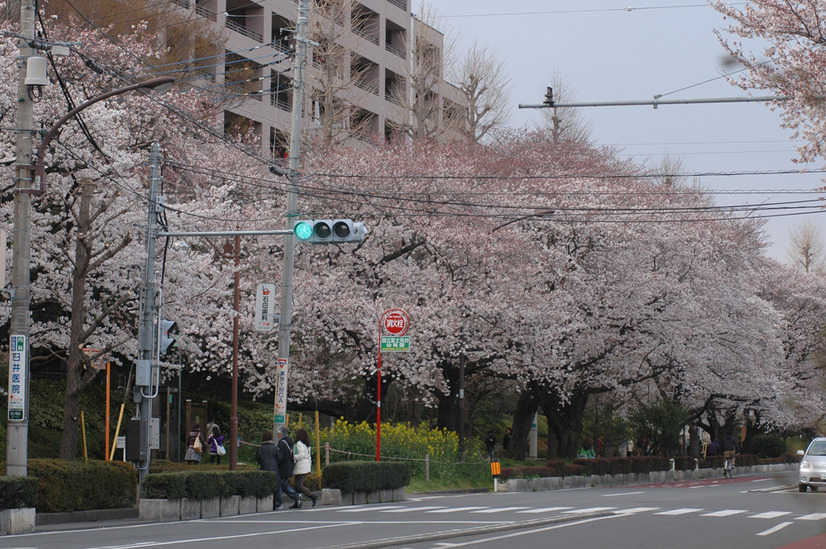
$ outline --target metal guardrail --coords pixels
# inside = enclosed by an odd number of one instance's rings
[[[262,42],[263,38],[262,34],[251,30],[240,24],[232,20],[228,17],[226,20],[226,27],[231,30],[260,42]]]
[[[195,13],[205,18],[209,19],[213,21],[217,21],[217,13],[203,6],[196,4],[195,7]]]
[[[403,50],[394,46],[389,43],[386,43],[385,49],[389,52],[394,54],[403,59],[406,59],[406,52]]]
[[[356,80],[355,85],[359,88],[368,92],[374,95],[378,95],[378,85],[375,83],[366,82],[362,80]]]
[[[356,28],[352,31],[356,34],[364,38],[374,44],[379,46],[379,40],[378,36],[371,35],[363,29],[359,28]]]

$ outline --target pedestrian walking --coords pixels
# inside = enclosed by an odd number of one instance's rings
[[[294,470],[295,490],[299,493],[305,495],[311,499],[313,508],[316,504],[317,498],[304,484],[305,477],[310,473],[312,465],[311,448],[309,438],[307,431],[303,429],[299,429],[296,433],[296,440],[294,448],[295,464]]]
[[[207,446],[209,447],[211,464],[220,465],[221,460],[221,456],[225,454],[226,450],[223,446],[224,436],[220,435],[220,430],[218,426],[214,425],[207,439]]]
[[[257,449],[256,456],[256,460],[259,465],[259,469],[278,473],[277,449],[273,437],[272,431],[264,431],[262,438],[262,445]],[[275,506],[274,510],[280,510],[284,508],[280,504],[280,478],[276,492]]]
[[[278,440],[276,444],[276,456],[278,464],[279,481],[279,488],[276,493],[276,509],[283,508],[282,493],[286,493],[295,503],[289,508],[301,508],[304,499],[290,486],[289,481],[293,475],[294,469],[293,440],[289,437],[287,427],[282,425],[277,428],[276,432]]]
[[[187,442],[187,449],[184,457],[185,461],[191,465],[197,464],[201,461],[203,450],[206,446],[205,441],[201,433],[200,425],[198,423],[194,423],[188,435]]]
[[[488,434],[485,440],[486,448],[489,455],[489,459],[492,460],[494,459],[494,456],[496,441],[493,430],[489,430]]]

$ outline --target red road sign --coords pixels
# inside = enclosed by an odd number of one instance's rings
[[[405,334],[409,327],[409,320],[407,315],[402,309],[392,309],[383,314],[382,326],[388,333],[394,336],[401,336]]]

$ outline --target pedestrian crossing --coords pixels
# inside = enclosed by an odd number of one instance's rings
[[[353,515],[362,513],[366,514],[393,515],[419,513],[424,515],[445,516],[462,514],[477,515],[485,515],[499,519],[511,515],[527,515],[539,518],[556,515],[561,516],[575,516],[599,513],[607,513],[624,516],[649,513],[654,516],[673,517],[698,516],[708,518],[725,518],[734,516],[760,520],[776,519],[782,517],[786,520],[811,521],[826,521],[826,513],[813,513],[803,514],[780,510],[762,511],[753,511],[745,509],[708,509],[692,507],[681,507],[666,509],[659,507],[632,507],[628,508],[605,506],[579,508],[568,506],[535,507],[521,506],[498,507],[478,506],[462,506],[402,504],[390,505],[363,505],[333,509],[337,513]],[[313,511],[322,511],[322,509],[313,509]]]

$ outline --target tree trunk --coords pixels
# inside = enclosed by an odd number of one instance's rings
[[[512,437],[509,448],[506,454],[507,457],[520,460],[526,459],[529,449],[529,440],[532,421],[537,409],[537,403],[531,390],[526,388],[520,393],[513,419],[512,430]]]
[[[578,391],[573,394],[567,404],[560,405],[556,391],[545,391],[539,390],[540,405],[548,421],[548,458],[565,457],[575,457],[581,444],[582,418],[589,395],[583,390]]]
[[[86,366],[82,349],[84,344],[83,337],[87,309],[85,291],[89,268],[91,251],[87,240],[90,228],[90,213],[93,185],[87,180],[82,180],[81,185],[81,198],[77,221],[76,251],[72,283],[72,307],[70,325],[70,341],[67,361],[66,392],[64,410],[63,433],[60,450],[60,458],[66,460],[74,460],[77,451],[78,425],[80,407],[80,398],[83,387],[83,374]]]

